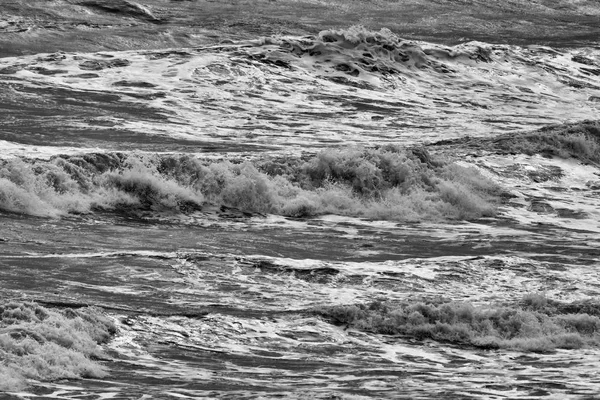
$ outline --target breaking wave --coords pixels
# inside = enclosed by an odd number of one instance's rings
[[[501,196],[501,189],[474,169],[463,167],[448,161],[434,158],[422,148],[409,149],[388,146],[375,149],[353,148],[342,150],[327,150],[307,159],[271,159],[252,162],[204,161],[189,155],[169,156],[112,153],[54,157],[48,161],[15,159],[4,161],[0,166],[0,209],[9,212],[55,217],[71,213],[87,213],[95,211],[140,212],[167,212],[188,213],[199,210],[205,205],[223,205],[254,213],[271,213],[294,217],[304,217],[325,214],[335,214],[379,219],[410,220],[471,219],[494,215]]]
[[[99,345],[109,340],[116,332],[116,328],[110,319],[97,309],[92,308],[53,310],[41,306],[35,303],[3,302],[0,306],[0,360],[0,391],[16,391],[26,387],[28,380],[47,381],[68,378],[99,378],[107,375],[106,369],[96,360],[102,357],[102,350]]]
[[[455,72],[451,66],[443,61],[459,60],[466,62],[491,62],[491,47],[483,47],[476,44],[468,44],[451,48],[424,49],[415,42],[401,39],[385,27],[379,31],[371,31],[361,26],[354,26],[344,30],[327,30],[320,32],[318,36],[301,39],[293,38],[265,38],[259,43],[262,45],[261,52],[255,54],[256,59],[279,66],[289,66],[300,57],[306,57],[312,61],[301,65],[331,72],[338,72],[351,77],[366,76],[375,74],[384,75],[415,75],[420,70],[428,70],[444,74]]]
[[[316,311],[336,323],[347,324],[362,330],[384,334],[402,334],[421,339],[427,339],[464,344],[482,348],[504,348],[524,351],[543,352],[551,351],[557,348],[572,349],[600,345],[600,319],[597,314],[598,306],[587,304],[566,305],[551,301],[540,295],[530,294],[524,297],[520,305],[513,307],[477,307],[465,302],[408,302],[396,305],[377,302],[366,305],[355,305],[324,307]],[[589,314],[589,310],[596,310],[594,314]]]
[[[572,157],[587,162],[600,163],[600,121],[594,121],[590,120],[577,123],[548,126],[536,131],[522,135],[509,134],[492,139],[482,140],[481,147],[488,147],[495,151],[500,151],[513,153],[536,154],[566,158]]]

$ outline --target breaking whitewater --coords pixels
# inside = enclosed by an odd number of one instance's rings
[[[59,53],[0,58],[0,98],[5,116],[0,127],[0,389],[6,398],[114,399],[279,398],[589,398],[600,396],[600,239],[600,122],[600,52],[599,48],[556,49],[540,46],[521,47],[472,42],[452,47],[400,39],[386,29],[377,32],[355,27],[304,37],[268,37],[197,48],[89,53]]]

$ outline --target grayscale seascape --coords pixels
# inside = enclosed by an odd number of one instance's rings
[[[32,0],[13,0],[0,3],[0,399],[538,399],[600,399],[600,2],[591,0],[371,0]]]

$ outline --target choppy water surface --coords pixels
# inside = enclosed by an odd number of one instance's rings
[[[310,312],[314,306],[361,303],[376,299],[409,299],[422,296],[445,297],[480,304],[513,304],[525,293],[545,292],[551,298],[570,301],[598,296],[599,284],[595,272],[600,245],[595,234],[565,229],[550,230],[511,224],[473,224],[408,226],[325,219],[294,223],[278,220],[265,227],[264,221],[248,220],[202,227],[106,220],[32,221],[17,217],[5,217],[10,232],[4,239],[11,252],[2,256],[4,296],[55,304],[92,304],[100,306],[114,318],[120,333],[107,345],[111,375],[103,380],[70,381],[59,384],[38,384],[35,392],[64,399],[94,393],[105,398],[131,398],[145,394],[161,398],[230,396],[247,397],[284,395],[294,397],[389,397],[428,398],[434,390],[461,397],[500,397],[588,396],[596,394],[598,349],[562,350],[545,355],[496,350],[482,350],[394,336],[369,334],[348,327],[332,325]]]
[[[93,305],[118,328],[95,358],[107,374],[76,379],[36,377],[6,387],[6,398],[349,398],[594,398],[600,394],[598,332],[592,329],[589,345],[535,352],[510,348],[487,348],[398,334],[382,334],[328,318],[321,312],[324,307],[373,303],[466,302],[478,308],[519,307],[524,296],[536,294],[565,305],[594,302],[600,293],[597,270],[600,256],[600,171],[593,161],[536,154],[512,153],[458,145],[450,140],[467,136],[489,138],[544,126],[597,118],[600,105],[600,60],[597,46],[558,50],[541,46],[522,47],[473,42],[454,47],[399,39],[389,31],[373,32],[358,28],[323,32],[317,36],[260,38],[199,48],[90,53],[59,53],[0,58],[0,152],[0,298],[4,304],[34,302],[50,310],[78,310]],[[504,193],[492,212],[467,221],[423,207],[409,219],[399,212],[388,218],[362,218],[326,186],[309,189],[323,202],[310,213],[290,213],[288,205],[265,212],[257,205],[232,207],[231,192],[194,192],[188,164],[176,165],[187,180],[158,178],[168,166],[144,155],[196,157],[206,163],[277,160],[279,166],[305,175],[286,175],[277,192],[312,175],[295,165],[321,151],[386,145],[411,146],[449,139],[427,150],[434,156],[476,170]],[[414,165],[415,153],[408,153],[407,164],[424,176],[437,165],[424,156]],[[0,331],[17,342],[34,338],[32,325],[16,334],[4,321]],[[129,152],[147,164],[114,175]],[[442,173],[417,181],[433,194],[430,179],[458,183]],[[381,196],[379,202],[389,208],[390,197]]]
[[[332,31],[310,38],[287,37],[258,39],[240,43],[200,48],[134,52],[81,54],[52,54],[0,59],[3,108],[8,115],[0,133],[8,148],[17,151],[22,147],[10,145],[14,141],[31,146],[52,144],[66,147],[103,149],[242,152],[288,152],[354,144],[417,143],[467,135],[485,135],[593,118],[599,109],[598,49],[586,48],[560,51],[541,46],[519,47],[472,42],[450,48],[433,44],[402,40],[385,31],[367,34],[358,28],[345,34]],[[27,152],[47,150],[27,147]]]

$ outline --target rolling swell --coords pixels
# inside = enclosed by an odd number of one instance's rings
[[[156,213],[166,212],[187,213],[199,210],[206,205],[221,205],[255,213],[271,213],[294,217],[304,217],[322,214],[332,214],[395,220],[419,220],[470,219],[494,215],[501,196],[501,188],[474,170],[433,157],[422,148],[409,149],[388,146],[375,149],[353,148],[342,150],[327,150],[307,159],[265,159],[252,162],[204,161],[189,155],[91,154],[80,156],[58,156],[47,161],[7,160],[0,167],[0,209],[10,212],[54,217],[71,213],[87,213],[97,211],[111,211],[131,213],[147,212]]]

